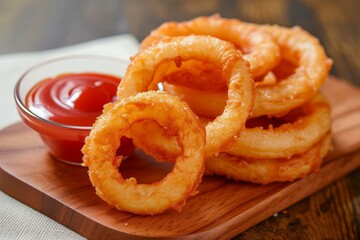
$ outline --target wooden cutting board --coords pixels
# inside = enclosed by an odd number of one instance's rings
[[[179,239],[227,239],[238,234],[283,209],[297,202],[360,166],[360,90],[353,87],[344,82],[330,78],[321,90],[327,96],[333,107],[333,150],[326,158],[320,171],[305,178],[291,183],[276,183],[265,186],[231,181],[221,177],[205,177],[199,187],[199,194],[190,198],[181,213],[172,211],[154,216],[140,216],[118,211],[109,207],[96,196],[87,176],[87,170],[81,167],[67,165],[50,158],[37,134],[22,123],[18,123],[0,131],[0,187],[4,192],[48,216],[67,227],[90,239],[141,239],[153,237]],[[158,163],[144,158],[138,155],[127,161],[121,171],[125,175],[141,178],[143,182],[155,181],[171,170],[171,165]]]

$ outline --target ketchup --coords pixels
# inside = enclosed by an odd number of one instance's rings
[[[82,126],[90,126],[94,123],[96,118],[102,113],[103,105],[107,103],[115,100],[117,88],[121,79],[112,76],[92,73],[81,73],[79,74],[65,74],[43,80],[33,87],[26,97],[26,105],[32,112],[41,117],[55,122],[69,125]]]
[[[26,97],[26,104],[29,109],[38,116],[44,119],[50,120],[57,123],[76,126],[92,126],[98,116],[101,115],[104,104],[115,101],[117,89],[121,79],[113,76],[103,74],[91,73],[70,73],[60,75],[53,78],[48,78],[41,81],[30,90]],[[84,138],[76,139],[72,141],[66,141],[56,140],[56,137],[43,135],[42,137],[55,156],[59,156],[64,159],[74,159],[75,162],[82,162],[81,148],[84,143]],[[117,153],[124,156],[131,154],[134,148],[130,139],[123,137],[121,140],[121,145]]]

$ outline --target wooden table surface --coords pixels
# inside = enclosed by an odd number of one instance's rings
[[[287,26],[299,25],[320,39],[328,54],[335,63],[330,73],[355,85],[360,86],[360,16],[360,0],[259,0],[253,1],[237,0],[167,0],[130,0],[126,1],[110,0],[75,0],[27,0],[20,1],[0,0],[0,54],[28,51],[44,50],[78,43],[103,37],[125,33],[131,33],[140,41],[153,29],[165,21],[187,20],[202,15],[210,15],[214,13],[219,13],[224,17],[233,17],[252,22],[276,24]],[[360,168],[352,173],[307,198],[240,234],[234,239],[360,239]]]

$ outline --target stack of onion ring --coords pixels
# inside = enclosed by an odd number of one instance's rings
[[[315,171],[316,167],[304,167],[297,175],[294,170],[299,169],[301,164],[308,165],[312,162],[314,166],[322,159],[324,154],[317,154],[312,161],[308,161],[310,153],[319,152],[314,149],[321,149],[320,153],[325,153],[330,149],[329,138],[331,123],[331,116],[330,107],[324,97],[317,93],[327,77],[333,61],[327,57],[323,48],[316,38],[304,30],[298,27],[288,28],[277,26],[251,24],[232,19],[225,19],[217,15],[209,17],[201,17],[185,22],[173,22],[165,23],[153,31],[141,44],[140,51],[144,51],[151,46],[155,45],[162,41],[170,42],[173,36],[209,35],[233,43],[249,62],[256,87],[254,105],[247,124],[266,118],[265,122],[279,122],[275,128],[271,123],[268,127],[260,126],[252,128],[248,127],[243,129],[230,149],[224,150],[217,156],[207,156],[207,173],[213,173],[225,175],[236,180],[244,180],[263,184],[275,181],[291,181]],[[181,68],[165,66],[157,77],[161,78],[165,91],[177,96],[189,104],[190,108],[200,117],[208,118],[212,121],[223,114],[227,99],[226,89],[215,79],[221,79],[215,67],[207,64],[203,64],[194,61]],[[282,170],[285,163],[282,159],[287,159],[286,163],[295,167],[287,169],[288,176],[286,177],[279,172],[277,177],[274,171],[270,171],[261,178],[251,178],[244,175],[236,177],[227,171],[234,171],[234,165],[226,167],[226,171],[217,171],[227,158],[239,158],[242,162],[246,161],[260,163],[252,166],[260,167],[265,162],[273,167],[282,161]],[[166,147],[174,156],[179,155],[179,150],[174,148],[174,143],[166,146],[158,146],[158,150]],[[154,140],[159,137],[153,129],[151,136]],[[293,117],[295,111],[302,112],[300,116]],[[254,38],[258,41],[256,45]],[[292,164],[296,160],[297,164]]]
[[[194,195],[204,173],[210,175],[222,175],[234,180],[265,184],[280,181],[293,181],[318,170],[324,157],[331,148],[331,109],[326,99],[318,92],[328,75],[332,64],[318,40],[304,29],[246,23],[239,20],[222,18],[218,15],[201,17],[185,22],[169,22],[152,31],[142,42],[138,53],[134,56],[118,88],[116,102],[107,104],[95,124],[83,148],[85,166],[89,167],[89,175],[98,195],[109,204],[121,210],[144,215],[161,213],[169,209],[180,210],[189,196]],[[138,184],[135,178],[124,179],[119,171],[123,156],[115,156],[121,135],[132,138],[136,147],[160,161],[174,162],[174,168],[164,179],[152,184]],[[166,92],[159,90],[160,83]]]
[[[319,89],[326,79],[332,64],[332,60],[328,59],[323,48],[317,39],[307,32],[299,27],[289,28],[277,26],[249,24],[238,20],[221,18],[217,15],[209,17],[201,17],[190,21],[177,23],[172,22],[163,24],[152,32],[143,42],[140,49],[145,49],[152,44],[156,44],[159,40],[171,36],[208,35],[214,36],[228,41],[232,43],[244,52],[244,56],[249,61],[255,81],[258,76],[268,76],[265,80],[265,84],[260,84],[256,90],[256,94],[252,117],[256,117],[265,115],[272,116],[277,116],[285,113],[292,109],[302,105],[312,97]],[[178,85],[198,90],[207,90],[209,84],[205,81],[201,81],[206,87],[182,83],[182,78],[189,78],[189,70],[186,75],[181,72],[177,74],[176,70],[170,69],[165,73],[167,82],[174,85],[172,89],[178,93],[183,91],[177,88]],[[281,61],[289,62],[295,66],[294,73],[289,75],[279,80],[272,71]],[[217,93],[212,99],[213,102],[218,102],[216,106],[224,106],[224,97]],[[207,96],[199,91],[193,101],[188,103],[192,107],[192,103]],[[221,88],[211,88],[212,92],[221,92]],[[209,79],[213,79],[208,74],[204,74]],[[181,93],[181,97],[187,95],[186,93]],[[200,112],[207,111],[201,108]],[[195,79],[199,75],[193,75]],[[200,67],[194,66],[195,70]],[[198,102],[194,104],[200,106]],[[187,69],[192,68],[189,65]],[[223,89],[223,95],[226,93]],[[221,111],[218,108],[217,113]]]
[[[248,120],[248,125],[255,124],[255,126],[247,127],[241,134],[232,148],[225,153],[211,157],[206,160],[206,170],[208,175],[216,174],[225,175],[229,178],[263,184],[267,184],[276,181],[291,181],[305,176],[310,173],[318,170],[324,157],[331,147],[330,140],[331,134],[331,112],[329,104],[319,92],[309,101],[300,107],[279,118],[256,118]]]
[[[290,181],[307,176],[309,173],[318,171],[321,165],[323,157],[326,155],[331,147],[331,137],[330,133],[325,134],[319,141],[304,152],[293,156],[289,158],[274,158],[270,159],[266,158],[262,158],[250,159],[232,155],[225,153],[221,153],[219,156],[206,159],[206,174],[211,175],[215,174],[220,175],[224,175],[228,178],[239,181],[246,181],[261,184],[268,184],[274,182],[283,182]]]
[[[206,174],[211,175],[215,174],[228,176],[228,178],[262,184],[267,184],[276,181],[293,181],[319,169],[323,158],[331,148],[330,140],[331,136],[331,109],[326,99],[318,92],[311,100],[302,106],[293,110],[284,116],[278,118],[274,117],[269,118],[267,117],[255,118],[248,120],[247,126],[236,140],[235,144],[228,151],[221,153],[217,156],[208,157],[206,160]],[[180,155],[181,153],[174,140],[166,137],[156,126],[153,126],[150,131],[142,134],[142,139],[153,139],[155,149],[149,149],[149,154],[159,154],[156,158],[165,161]],[[208,119],[202,118],[203,124],[207,123]],[[164,138],[168,139],[164,145]],[[163,155],[164,151],[168,155]]]

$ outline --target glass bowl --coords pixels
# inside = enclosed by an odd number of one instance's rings
[[[129,62],[124,60],[109,57],[95,56],[70,56],[51,60],[33,67],[23,74],[15,86],[14,94],[18,112],[20,116],[25,123],[39,134],[49,153],[57,159],[70,164],[79,165],[82,163],[82,156],[81,149],[84,143],[85,136],[88,136],[92,126],[83,126],[69,125],[52,121],[44,118],[36,114],[27,107],[26,102],[26,98],[28,93],[36,84],[45,79],[57,77],[62,74],[69,74],[88,73],[103,74],[122,78],[128,66]],[[130,144],[126,143],[120,147],[126,148],[127,147],[131,148]]]

